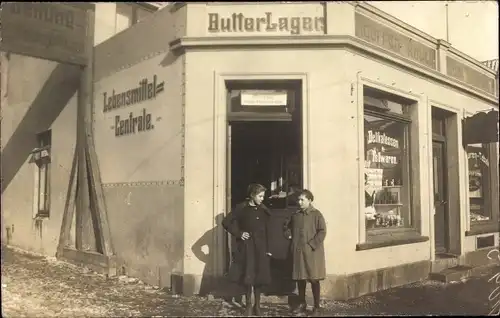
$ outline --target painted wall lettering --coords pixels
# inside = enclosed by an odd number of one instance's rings
[[[495,79],[484,74],[472,68],[457,60],[447,56],[446,60],[447,66],[447,75],[466,83],[476,88],[486,92],[493,95],[495,94]]]
[[[130,112],[128,117],[123,118],[119,115],[115,115],[115,124],[114,128],[116,137],[127,135],[134,134],[141,132],[149,131],[154,129],[154,125],[152,123],[152,114],[146,112],[144,107],[141,112],[137,116],[132,112]]]
[[[235,33],[242,32],[285,32],[293,35],[297,35],[310,32],[324,32],[324,17],[273,17],[273,13],[269,12],[265,12],[264,16],[258,17],[248,17],[241,13],[234,13],[229,16],[222,16],[218,13],[208,13],[208,31],[212,33],[227,32]]]
[[[72,10],[66,10],[52,6],[48,6],[41,3],[19,2],[21,3],[12,3],[10,7],[10,13],[18,15],[22,15],[26,18],[37,20],[56,25],[63,26],[69,29],[74,29],[74,15]]]
[[[116,93],[114,89],[112,91],[108,96],[108,92],[103,92],[103,112],[107,112],[118,109],[123,107],[132,105],[140,103],[144,101],[154,99],[159,94],[164,91],[164,81],[158,83],[156,74],[154,75],[152,81],[150,81],[146,78],[139,81],[138,86],[128,90]]]
[[[418,42],[411,38],[405,35],[379,23],[361,14],[356,13],[355,18],[355,36],[375,45],[430,68],[437,69],[436,56],[436,50],[423,44]]]

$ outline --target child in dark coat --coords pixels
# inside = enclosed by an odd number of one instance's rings
[[[260,297],[264,287],[270,284],[271,280],[270,259],[270,255],[268,247],[268,226],[270,215],[269,210],[262,204],[266,188],[259,184],[251,184],[248,188],[248,200],[240,204],[222,221],[222,227],[236,238],[236,244],[234,254],[234,259],[230,267],[228,275],[229,279],[244,286],[246,290],[246,309],[245,314],[248,316],[252,314],[261,316],[260,305]],[[252,289],[253,291],[255,300],[255,304],[252,308]]]

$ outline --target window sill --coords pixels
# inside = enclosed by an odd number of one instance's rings
[[[466,237],[467,236],[472,236],[476,235],[493,233],[498,232],[500,231],[500,225],[498,222],[492,221],[487,221],[485,222],[475,222],[471,223],[471,228],[470,230],[465,232]]]
[[[409,244],[418,243],[429,241],[429,237],[425,236],[422,236],[414,230],[406,229],[406,231],[401,231],[393,233],[387,232],[381,235],[367,235],[367,242],[358,244],[356,246],[356,251],[360,251],[379,248]]]

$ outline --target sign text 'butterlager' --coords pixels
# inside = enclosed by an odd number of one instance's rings
[[[265,12],[263,16],[259,17],[248,17],[241,13],[234,13],[228,17],[223,17],[218,13],[208,13],[208,31],[212,33],[227,32],[237,33],[244,32],[286,32],[295,35],[312,32],[324,32],[324,17],[281,17],[275,18],[271,12]]]
[[[164,81],[158,83],[156,74],[151,82],[146,78],[139,81],[138,86],[121,92],[115,93],[114,89],[109,96],[107,92],[103,93],[104,104],[103,107],[103,112],[107,112],[128,106],[141,103],[145,101],[154,99],[159,94],[164,91]],[[116,115],[114,128],[116,137],[133,134],[140,132],[148,131],[154,129],[154,126],[152,122],[152,114],[146,112],[146,108],[143,108],[137,115],[132,112],[130,112],[126,118],[122,118],[120,115]]]

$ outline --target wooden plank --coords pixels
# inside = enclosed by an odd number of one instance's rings
[[[2,22],[2,39],[1,50],[34,57],[65,63],[84,65],[88,62],[85,55],[85,45],[87,24],[86,13],[88,5],[71,5],[67,3],[45,2],[8,2],[2,4],[2,8],[0,18]]]
[[[94,28],[93,23],[89,21],[93,19],[93,11],[87,11],[86,24],[87,26],[85,42],[85,59],[90,62],[84,69],[84,70],[78,93],[77,132],[77,144],[79,160],[78,163],[78,196],[79,198],[77,207],[76,250],[95,250],[96,246],[95,234],[93,228],[90,198],[89,175],[87,160],[87,137],[88,131],[87,127],[93,98],[92,94],[93,90],[93,70],[92,66],[93,46],[93,34]]]
[[[102,245],[102,253],[109,256],[114,254],[112,243],[110,230],[107,217],[107,211],[104,198],[100,176],[100,172],[94,143],[92,125],[92,112],[94,100],[93,95],[93,76],[94,70],[93,47],[87,52],[87,56],[89,63],[87,69],[87,76],[84,80],[88,88],[89,96],[90,96],[88,106],[85,110],[84,118],[85,122],[85,139],[87,160],[89,161],[89,178],[90,188],[93,192],[90,197],[92,201],[91,204],[93,208],[98,230],[96,234]],[[88,16],[89,34],[87,41],[93,44],[95,13],[89,12]]]
[[[67,193],[60,233],[59,242],[57,250],[57,257],[62,256],[63,249],[67,246],[70,239],[70,235],[72,222],[77,198],[77,178],[76,178],[78,159],[77,152],[77,148],[75,147],[70,175],[69,185]]]

